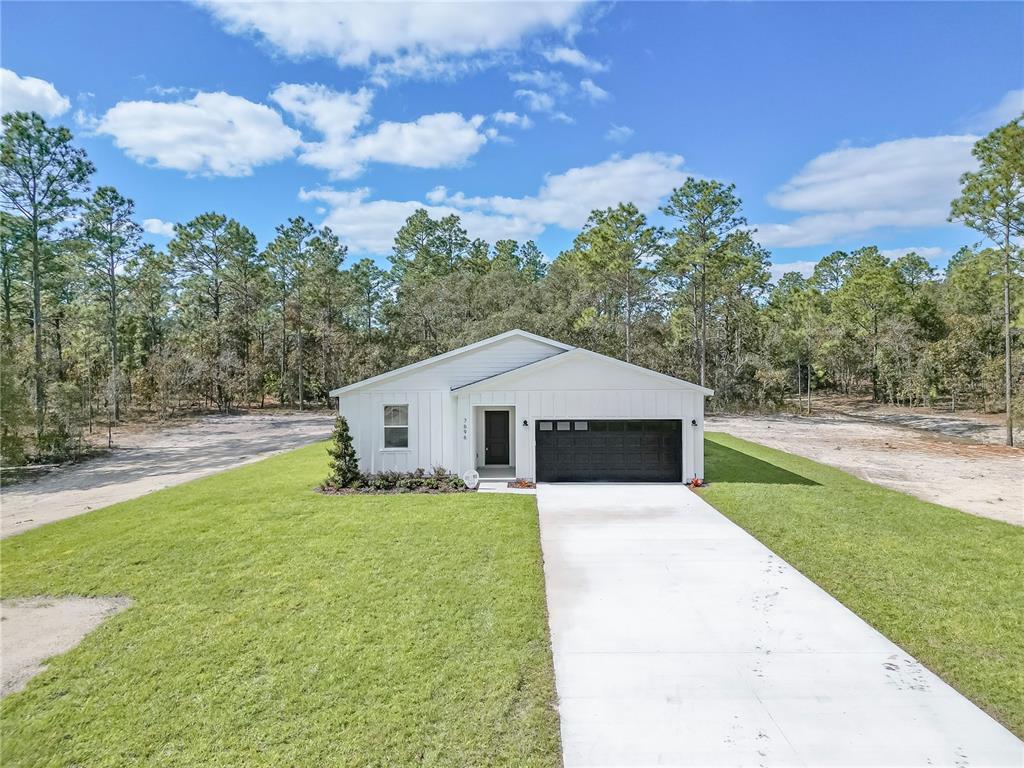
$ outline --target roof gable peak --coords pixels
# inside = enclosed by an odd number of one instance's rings
[[[403,375],[421,368],[496,344],[511,338],[523,338],[548,345],[563,351],[569,351],[577,348],[567,344],[519,329],[513,329],[481,340],[389,371],[330,391],[329,396],[336,397],[350,391],[383,381],[396,376]]]

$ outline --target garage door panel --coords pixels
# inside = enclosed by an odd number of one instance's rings
[[[609,420],[591,421],[538,420],[536,435],[537,479],[542,482],[599,481],[640,482],[681,482],[682,446],[681,422],[677,420]]]

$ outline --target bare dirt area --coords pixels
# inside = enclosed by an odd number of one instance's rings
[[[18,483],[0,490],[0,539],[52,522],[143,495],[150,492],[208,475],[329,437],[333,422],[333,412],[318,411],[301,413],[251,413],[243,415],[207,416],[176,427],[156,430],[132,429],[116,435],[117,447],[108,454],[74,465],[58,468],[36,480]]]
[[[816,412],[833,413],[896,426],[901,426],[989,444],[1004,445],[1006,438],[1005,415],[1000,413],[989,413],[967,410],[952,411],[947,407],[915,407],[897,406],[873,402],[870,397],[829,395],[816,400],[814,407]],[[1020,430],[1016,429],[1015,438],[1021,438]]]
[[[786,415],[716,416],[706,418],[706,429],[723,432],[839,468],[868,481],[973,514],[1024,526],[1024,450],[993,444],[981,443],[918,427],[913,428],[833,412],[810,417]]]
[[[123,597],[35,597],[0,601],[0,697],[22,690],[30,679],[44,670],[46,660],[71,649],[105,620],[130,606],[132,601]]]

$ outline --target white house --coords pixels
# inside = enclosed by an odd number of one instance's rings
[[[680,482],[703,476],[704,398],[714,393],[709,389],[616,359],[519,330],[515,330],[331,391],[330,395],[339,399],[339,413],[347,418],[363,472],[428,470],[438,465],[461,474],[475,468],[483,478],[523,478],[544,482],[567,481]]]

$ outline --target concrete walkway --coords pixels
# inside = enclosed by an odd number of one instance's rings
[[[899,766],[1022,766],[1024,752],[1021,741],[761,544],[684,487],[671,485],[541,485],[537,493],[565,766]]]

